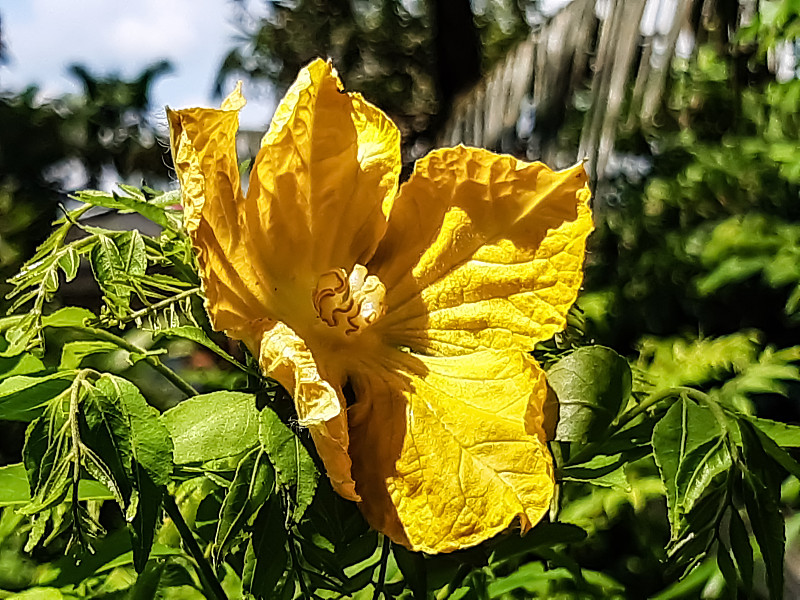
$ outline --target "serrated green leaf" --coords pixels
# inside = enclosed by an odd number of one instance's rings
[[[559,418],[555,439],[560,441],[583,442],[598,438],[617,416],[626,403],[631,391],[632,380],[630,369],[626,361],[611,349],[600,346],[582,347],[560,360],[548,371],[547,380],[559,399]]]
[[[148,202],[141,197],[134,197],[130,195],[134,191],[140,196],[140,191],[127,186],[123,189],[128,195],[114,193],[110,194],[104,192],[92,190],[82,191],[75,194],[76,199],[91,205],[104,207],[125,212],[136,212],[157,224],[168,229],[169,223],[164,208],[155,203]]]
[[[598,454],[588,461],[572,465],[565,466],[561,471],[561,479],[568,481],[579,481],[605,487],[612,487],[626,491],[630,491],[630,485],[627,480],[623,467],[631,460],[629,455],[624,453],[618,453],[612,455]]]
[[[17,356],[25,352],[31,346],[34,339],[41,335],[41,326],[38,313],[30,312],[14,322],[5,332],[5,338],[8,343],[7,348],[0,353],[0,357],[10,357]]]
[[[142,572],[148,559],[161,511],[161,501],[173,467],[173,450],[169,432],[161,420],[158,411],[147,403],[136,386],[126,379],[104,373],[95,384],[96,389],[102,394],[119,402],[130,431],[131,474],[133,487],[139,497],[131,524],[131,530],[134,565],[137,572]]]
[[[131,280],[144,274],[147,266],[146,249],[141,234],[137,231],[128,231],[115,235],[112,239],[109,235],[97,234],[97,241],[90,254],[90,261],[95,278],[104,295],[104,300],[111,313],[119,316],[129,309],[132,288],[130,284]]]
[[[277,481],[284,488],[291,493],[294,504],[292,515],[295,522],[299,521],[306,509],[313,499],[316,488],[318,474],[312,459],[298,438],[279,418],[271,409],[265,407],[260,414],[259,437],[261,444],[275,468]]]
[[[715,418],[709,409],[698,405],[682,396],[670,408],[654,428],[652,442],[654,455],[666,492],[668,508],[673,539],[677,539],[677,534],[682,513],[682,507],[686,493],[687,478],[682,479],[679,487],[678,472],[691,474],[702,461],[704,454],[695,450],[713,442],[722,435],[721,429]]]
[[[109,396],[96,387],[85,386],[79,421],[82,442],[99,458],[91,468],[102,478],[101,482],[108,485],[111,490],[119,492],[117,500],[123,513],[127,510],[133,489],[132,484],[132,467],[131,428],[120,399],[113,395]],[[112,481],[104,481],[109,475]]]
[[[259,414],[256,408],[255,396],[251,394],[223,391],[192,397],[162,414],[161,419],[169,431],[174,445],[174,459],[176,464],[185,464],[195,462],[203,462],[241,454],[259,443]]]
[[[66,416],[62,406],[55,406],[51,404],[43,415],[30,424],[26,432],[26,440],[23,449],[23,459],[31,486],[31,501],[19,510],[25,514],[32,515],[43,511],[61,502],[68,492],[71,485],[74,466],[70,459],[70,440],[65,430]]]
[[[688,452],[681,464],[676,475],[676,486],[678,493],[679,509],[684,515],[692,510],[696,503],[707,491],[709,487],[720,474],[728,472],[732,465],[732,460],[724,438],[720,436]]]
[[[738,566],[738,571],[741,577],[745,590],[745,594],[750,594],[753,586],[753,550],[747,530],[738,510],[732,508],[730,512],[729,531],[729,537],[732,552]]]
[[[57,261],[58,266],[64,273],[66,282],[70,282],[76,277],[80,262],[80,256],[77,250],[72,245],[64,248]]]
[[[783,423],[761,418],[751,417],[748,419],[762,432],[767,436],[776,444],[781,447],[787,447],[796,448],[800,447],[800,426]]]

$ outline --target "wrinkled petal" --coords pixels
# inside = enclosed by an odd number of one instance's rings
[[[259,355],[259,364],[263,372],[277,381],[289,392],[294,401],[299,423],[309,429],[335,490],[347,499],[358,500],[351,474],[351,462],[347,452],[348,444],[347,425],[341,393],[326,379],[321,375],[314,357],[302,339],[284,323],[278,322],[263,333]]]
[[[386,228],[386,218],[396,191],[401,166],[399,133],[396,127],[381,111],[364,100],[360,95],[344,93],[339,79],[329,63],[317,60],[302,70],[278,108],[252,170],[248,194],[248,222],[252,223],[251,252],[276,295],[283,299],[275,317],[287,321],[309,307],[310,295],[320,274],[334,268],[342,268],[349,272],[356,263],[364,264],[372,255]]]
[[[587,179],[582,165],[556,173],[540,163],[527,163],[483,150],[461,147],[436,151],[419,161],[409,181],[402,186],[389,222],[389,229],[370,266],[387,287],[387,315],[378,325],[391,343],[406,346],[416,351],[444,355],[454,355],[481,348],[515,348],[529,351],[536,342],[550,338],[564,327],[566,314],[576,298],[581,282],[586,239],[592,228]]]
[[[207,300],[206,304],[213,326],[239,339],[245,339],[251,348],[257,348],[257,340],[250,335],[251,323],[268,315],[260,282],[251,266],[252,259],[244,241],[246,236],[243,209],[244,198],[241,192],[235,145],[235,135],[238,128],[238,108],[242,105],[238,89],[223,104],[231,110],[195,109],[167,111],[175,169],[181,186],[185,224],[197,253],[200,273]]]
[[[542,407],[548,394],[543,372],[523,352],[491,350],[458,357],[422,357],[400,352],[397,361],[383,369],[367,370],[351,379],[357,400],[349,410],[351,455],[357,490],[362,499],[361,509],[371,525],[397,542],[425,552],[446,552],[472,546],[506,529],[518,518],[524,531],[541,519],[548,509],[554,486],[552,462],[543,440]]]

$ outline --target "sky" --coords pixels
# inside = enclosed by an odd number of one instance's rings
[[[164,117],[163,105],[175,108],[216,105],[220,101],[211,97],[216,72],[225,54],[236,42],[235,12],[231,0],[0,0],[3,41],[8,46],[9,64],[0,67],[0,91],[16,91],[35,83],[45,97],[81,92],[80,84],[68,75],[67,66],[73,63],[82,63],[94,74],[119,74],[125,77],[134,77],[150,64],[166,57],[175,69],[158,79],[151,92],[157,120]],[[241,114],[242,127],[265,130],[273,111],[275,99],[267,90],[244,89],[249,102]]]

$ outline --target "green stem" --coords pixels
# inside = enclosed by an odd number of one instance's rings
[[[659,391],[649,396],[642,402],[629,411],[622,414],[612,426],[616,427],[620,429],[645,412],[657,404],[665,400],[679,396],[683,394],[699,402],[707,403],[707,398],[706,394],[692,388],[681,386],[676,386]]]
[[[377,600],[382,595],[386,596],[384,591],[386,575],[389,553],[391,545],[386,537],[382,535],[382,544],[380,564],[379,574],[373,595],[372,600]]]
[[[201,576],[206,582],[208,589],[213,593],[216,600],[229,600],[214,572],[210,564],[205,557],[192,532],[186,523],[173,497],[169,493],[164,493],[164,507],[167,513],[175,525],[188,552],[192,557],[197,565]]]
[[[620,431],[637,418],[656,405],[664,401],[685,395],[699,402],[707,404],[714,404],[704,393],[689,387],[677,386],[661,390],[651,395],[630,410],[625,412],[614,421],[611,426],[616,431]],[[565,463],[571,465],[582,463],[588,456],[593,456],[596,449],[604,444],[606,440],[586,444]]]
[[[111,319],[104,324],[113,326],[131,322],[137,319],[148,315],[162,308],[178,302],[189,296],[198,294],[202,289],[198,286],[183,291],[167,298],[156,303],[134,312],[121,319]]]
[[[105,330],[89,327],[78,327],[78,329],[91,335],[97,339],[111,342],[133,354],[138,354],[144,356],[143,360],[173,384],[177,388],[189,397],[195,396],[199,393],[192,386],[172,370],[165,366],[158,357],[147,353],[144,349],[137,346],[120,337]]]

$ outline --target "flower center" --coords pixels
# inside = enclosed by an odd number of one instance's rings
[[[367,275],[367,268],[357,263],[348,277],[346,270],[340,268],[332,269],[321,276],[312,297],[313,304],[321,320],[331,327],[338,329],[346,335],[357,334],[381,317],[385,312],[384,298],[386,293],[385,287],[376,275]]]

